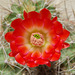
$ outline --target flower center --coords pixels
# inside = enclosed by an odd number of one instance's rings
[[[44,43],[44,39],[43,35],[38,32],[34,33],[32,33],[30,39],[31,44],[35,46],[42,46]]]

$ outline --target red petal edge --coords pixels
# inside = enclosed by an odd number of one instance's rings
[[[46,65],[49,67],[51,67],[51,65],[50,60]]]
[[[70,33],[70,32],[65,29],[63,29],[63,34],[61,34],[60,38],[65,41],[68,37]]]
[[[25,43],[25,41],[24,37],[20,36],[18,36],[15,41],[16,45],[21,45]]]
[[[21,56],[19,53],[15,56],[15,60],[19,63],[23,65],[25,65],[25,61]]]
[[[43,18],[47,18],[51,19],[51,14],[49,10],[45,8],[41,10],[40,13],[41,17]]]
[[[62,48],[63,42],[61,39],[57,45],[57,46],[55,50],[56,52],[60,52]]]
[[[37,67],[39,65],[33,62],[34,61],[29,61],[27,64],[27,66],[32,67]]]
[[[52,21],[53,22],[57,21],[57,16],[53,18]]]
[[[55,26],[55,32],[58,34],[62,34],[63,33],[63,29],[62,24],[58,21],[54,21],[56,22],[53,22]]]
[[[10,44],[10,48],[14,56],[19,52],[15,43],[15,41],[12,41]]]
[[[36,59],[36,58],[40,58],[41,56],[41,54],[39,50],[38,50],[34,52],[33,52],[31,56],[32,57]]]
[[[14,57],[12,52],[10,52],[9,55],[10,57]]]
[[[39,13],[35,11],[32,11],[28,13],[28,18],[40,18],[40,14]]]
[[[20,53],[20,54],[24,56],[28,54],[29,51],[28,50],[26,46],[24,45],[20,46],[19,45],[18,49]]]
[[[50,60],[51,61],[55,61],[59,60],[61,53],[55,53]]]
[[[24,11],[23,14],[25,20],[27,17],[27,12]]]
[[[20,25],[21,27],[21,23],[23,20],[19,18],[17,20],[16,18],[13,22],[12,20],[11,27],[15,29],[19,27]]]
[[[63,45],[63,48],[67,48],[71,45],[65,42]]]
[[[5,38],[7,41],[8,42],[14,41],[13,40],[13,34],[12,36],[13,32],[12,30],[11,32],[9,32],[5,34]]]

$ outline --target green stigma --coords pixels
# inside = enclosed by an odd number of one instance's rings
[[[40,35],[38,34],[34,34],[34,36],[36,39],[40,39]]]

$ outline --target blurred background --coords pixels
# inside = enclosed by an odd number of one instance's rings
[[[75,75],[75,0],[0,0],[0,75]],[[52,15],[52,18],[56,16],[58,17],[58,21],[60,21],[62,23],[63,27],[69,31],[70,31],[70,35],[68,39],[67,40],[67,41],[70,45],[70,47],[66,49],[62,49],[61,53],[61,57],[58,61],[54,62],[52,62],[52,66],[50,68],[45,65],[36,67],[37,68],[29,68],[27,65],[23,66],[17,63],[14,59],[15,58],[10,58],[8,55],[10,51],[10,48],[9,43],[6,42],[4,38],[5,33],[9,32],[7,31],[11,31],[13,30],[10,26],[11,23],[14,19],[19,18],[23,18],[23,11],[25,10],[26,12],[35,11],[39,12],[39,11],[44,8],[45,8],[49,9]]]

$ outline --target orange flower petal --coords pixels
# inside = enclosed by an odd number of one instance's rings
[[[12,52],[10,52],[9,55],[10,57],[14,57]]]
[[[65,29],[63,29],[63,33],[64,34],[60,35],[60,38],[64,41],[67,39],[70,33],[70,32]]]
[[[25,43],[25,38],[21,36],[17,37],[15,41],[16,45],[21,45]]]
[[[20,54],[24,56],[28,54],[29,51],[28,50],[26,46],[24,45],[20,46],[19,45],[18,49],[20,53]]]
[[[9,32],[5,34],[5,38],[7,41],[8,42],[12,42],[14,39],[13,35],[13,31]]]
[[[15,60],[19,63],[23,65],[25,65],[25,61],[21,56],[19,53],[15,56]]]
[[[64,41],[62,49],[63,48],[67,48],[71,45],[69,44],[65,42]]]
[[[27,18],[27,14],[24,10],[23,15],[25,20]]]
[[[41,10],[40,13],[40,14],[42,18],[46,18],[51,19],[51,14],[49,10],[45,8]]]
[[[23,20],[19,18],[17,20],[16,18],[13,22],[12,20],[11,27],[15,29],[18,27],[21,27],[21,24]]]
[[[57,61],[60,57],[61,53],[55,53],[50,60],[51,61]]]

